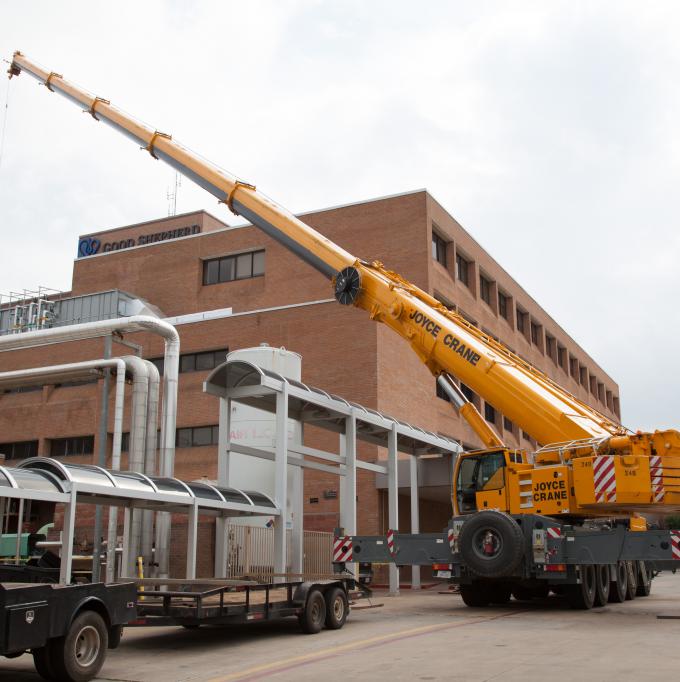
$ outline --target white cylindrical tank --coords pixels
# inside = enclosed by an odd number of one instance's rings
[[[269,412],[234,402],[231,407],[231,441],[255,447],[270,448],[275,447],[276,430],[275,415]],[[274,462],[238,453],[231,453],[230,486],[238,489],[262,492],[274,498]],[[244,361],[294,380],[301,381],[301,356],[297,353],[264,344],[257,347],[234,350],[228,354],[227,359]],[[302,430],[299,421],[288,419],[288,444],[300,443]],[[290,482],[292,478],[289,474],[288,501],[286,518],[287,526],[291,526],[291,513],[292,492]],[[265,524],[268,519],[259,519],[251,518],[242,520],[247,525]]]

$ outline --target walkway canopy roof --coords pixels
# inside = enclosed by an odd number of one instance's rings
[[[460,445],[454,440],[412,425],[315,387],[310,386],[242,360],[228,360],[210,373],[204,384],[204,391],[217,396],[234,400],[272,413],[276,411],[276,393],[281,391],[285,384],[289,397],[288,416],[293,419],[339,433],[344,433],[346,418],[354,413],[357,426],[357,439],[388,447],[388,434],[396,424],[398,450],[410,454],[445,454],[460,451]]]
[[[112,471],[94,465],[68,464],[46,457],[36,457],[25,460],[16,468],[0,467],[0,497],[12,497],[59,502],[69,501],[74,493],[77,502],[119,506],[133,506],[137,508],[182,512],[196,505],[200,514],[228,516],[278,515],[279,511],[273,501],[265,494],[253,491],[246,491],[200,482],[187,482],[174,478],[155,477],[128,471]]]

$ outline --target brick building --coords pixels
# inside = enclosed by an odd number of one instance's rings
[[[81,236],[73,271],[72,290],[60,298],[71,307],[74,322],[91,319],[103,313],[88,309],[88,295],[109,291],[123,303],[140,300],[177,325],[181,340],[176,476],[186,479],[216,478],[217,400],[202,393],[202,383],[210,369],[223,360],[227,350],[267,343],[301,353],[303,382],[460,441],[466,448],[479,445],[475,435],[437,393],[435,381],[405,342],[358,310],[336,304],[329,281],[251,225],[229,226],[202,211]],[[618,385],[425,190],[306,213],[302,219],[355,255],[380,260],[496,338],[582,399],[614,419],[619,420]],[[101,390],[93,383],[81,385],[49,385],[37,390],[11,391],[0,396],[0,449],[9,464],[32,454],[65,458],[73,462],[93,462],[98,447],[96,426]],[[432,460],[421,463],[421,531],[439,530],[449,517],[450,462]],[[0,353],[0,371],[103,357],[101,339]],[[330,531],[338,523],[337,500],[322,493],[339,485],[333,478],[311,470],[305,477],[305,528]],[[363,470],[358,479],[358,532],[366,534],[385,531],[387,511],[380,477]],[[471,398],[510,446],[530,448],[536,444],[499,412],[472,393]],[[143,347],[143,357],[160,360],[164,350],[160,339],[137,332],[128,338]],[[367,446],[363,459],[378,458],[382,453]],[[408,528],[407,504],[402,504],[403,528]],[[129,353],[129,349],[114,346],[114,356]],[[328,435],[313,434],[321,448]]]

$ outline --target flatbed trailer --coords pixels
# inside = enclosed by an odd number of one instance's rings
[[[65,585],[28,582],[2,582],[0,586],[0,654],[9,658],[17,657],[28,651],[32,653],[37,672],[45,679],[56,679],[74,682],[83,682],[96,676],[104,662],[107,649],[117,647],[120,641],[122,626],[135,616],[136,586],[131,583],[112,584],[90,583]]]
[[[282,576],[279,583],[273,577],[264,580],[174,579],[133,579],[137,586],[137,617],[127,624],[132,627],[157,626],[181,626],[189,629],[207,625],[243,624],[297,617],[302,631],[307,634],[317,634],[322,628],[337,629],[343,627],[354,599],[370,597],[370,591],[348,574],[311,577],[307,576],[293,579]]]
[[[391,531],[385,536],[339,536],[335,538],[334,555],[343,559],[334,565],[341,571],[349,561],[373,564],[420,565],[436,566],[441,577],[459,586],[466,605],[477,606],[507,602],[511,595],[521,600],[548,595],[550,591],[566,596],[573,608],[585,609],[649,594],[653,577],[657,571],[680,569],[680,530],[630,530],[623,520],[598,520],[582,523],[540,515],[513,515],[490,510],[452,519],[441,533],[403,534]]]

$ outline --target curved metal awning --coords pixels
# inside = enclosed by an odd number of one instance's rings
[[[186,482],[175,478],[157,477],[129,471],[112,471],[95,465],[71,464],[47,457],[35,457],[23,461],[17,468],[0,467],[0,498],[3,494],[3,487],[27,492],[26,497],[31,497],[31,491],[41,491],[59,494],[53,501],[63,501],[63,496],[75,490],[78,502],[102,504],[127,505],[133,499],[135,507],[168,511],[186,511],[187,507],[197,506],[200,514],[229,515],[278,515],[279,511],[271,498],[262,493],[245,491],[212,485],[204,482]],[[11,494],[17,498],[21,494]]]
[[[388,435],[396,424],[398,450],[411,454],[442,454],[459,452],[461,448],[457,441],[412,425],[389,415],[350,401],[316,387],[310,386],[243,360],[227,360],[211,372],[204,383],[204,392],[223,398],[229,397],[238,402],[273,413],[276,409],[276,393],[286,386],[289,397],[288,414],[290,418],[339,433],[345,432],[345,419],[353,414],[356,419],[358,439],[387,447]]]

